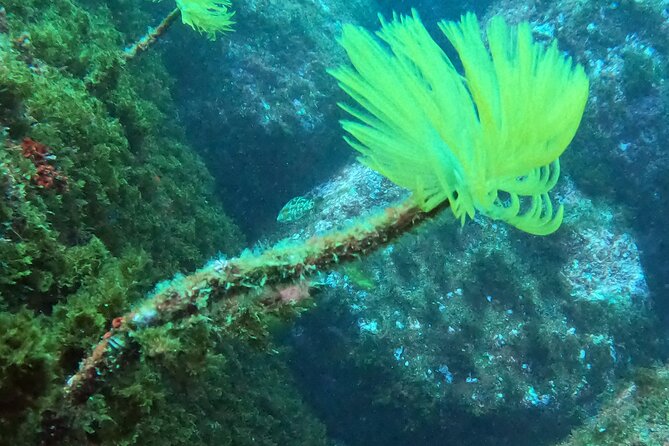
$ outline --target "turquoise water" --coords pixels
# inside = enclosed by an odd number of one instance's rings
[[[669,160],[667,156],[669,5],[666,1],[449,2],[352,0],[226,1],[33,0],[3,2],[0,14],[0,128],[2,132],[0,231],[0,445],[569,445],[664,445],[669,442],[667,348]],[[458,29],[472,40],[458,41],[455,24],[467,13],[475,13],[482,29]]]

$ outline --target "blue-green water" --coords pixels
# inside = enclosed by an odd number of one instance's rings
[[[0,445],[659,445],[669,443],[667,344],[669,161],[665,149],[669,136],[669,4],[666,0],[518,2],[334,0],[189,0],[150,2],[139,0],[8,0],[0,3],[0,192]]]

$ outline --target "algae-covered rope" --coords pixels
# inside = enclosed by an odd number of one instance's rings
[[[145,35],[132,45],[128,47],[123,51],[123,55],[126,60],[134,58],[136,56],[140,53],[147,50],[150,46],[156,42],[170,26],[181,13],[179,8],[174,8],[161,22],[157,27],[149,29],[149,30]]]
[[[450,205],[446,202],[426,213],[411,198],[373,216],[358,221],[346,229],[333,232],[304,241],[281,242],[258,255],[248,253],[236,258],[211,262],[206,266],[190,275],[173,280],[169,285],[150,296],[135,309],[125,315],[114,319],[111,328],[81,363],[78,372],[68,380],[64,390],[67,398],[71,404],[82,404],[93,394],[111,373],[123,368],[125,362],[130,360],[126,353],[136,348],[131,341],[131,332],[189,316],[210,307],[215,303],[236,298],[246,293],[249,289],[292,284],[311,275],[340,263],[357,259],[390,242]],[[266,300],[261,303],[268,306],[276,305],[278,301]]]

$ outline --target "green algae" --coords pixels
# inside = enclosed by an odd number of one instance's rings
[[[569,439],[560,445],[565,446],[579,446],[598,445],[602,446],[625,445],[658,445],[665,444],[669,434],[669,370],[665,365],[654,368],[642,368],[638,370],[625,382],[621,382],[615,392],[611,392],[609,399],[602,407],[597,415],[587,421],[584,425],[573,431]]]
[[[286,373],[277,355],[270,357],[244,346],[248,335],[258,339],[267,335],[266,324],[249,310],[237,319],[249,330],[235,333],[236,343],[210,319],[194,318],[148,332],[134,340],[146,350],[138,362],[109,383],[101,394],[89,399],[77,413],[65,412],[61,406],[62,386],[88,351],[110,327],[110,321],[141,299],[155,282],[180,270],[191,270],[218,251],[235,252],[243,239],[214,196],[212,177],[185,141],[169,91],[174,86],[157,52],[127,65],[121,56],[124,43],[132,40],[152,20],[135,2],[87,2],[87,6],[74,1],[11,0],[4,3],[8,32],[0,34],[0,142],[5,146],[0,155],[0,438],[13,444],[81,444],[92,441],[102,445],[163,444],[168,437],[171,444],[237,444],[253,431],[259,444],[323,444],[324,430],[310,415],[285,381]],[[20,144],[24,136],[49,146],[49,164],[68,179],[66,189],[38,187],[34,180],[36,166],[23,155]],[[125,12],[121,23],[114,23],[119,11]]]

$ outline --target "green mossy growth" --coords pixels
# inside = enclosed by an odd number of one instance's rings
[[[622,72],[622,83],[626,96],[632,100],[635,98],[643,96],[649,93],[655,83],[660,80],[659,71],[655,65],[652,57],[638,48],[633,50],[629,50],[624,53],[624,62]]]
[[[5,439],[14,437],[32,410],[38,407],[41,399],[46,391],[53,372],[50,339],[43,336],[43,331],[46,326],[45,317],[36,317],[29,311],[24,309],[14,314],[0,313],[0,438]]]
[[[110,12],[101,6],[92,13],[67,0],[28,8],[29,2],[10,2],[6,4],[12,35],[3,36],[0,92],[12,99],[6,109],[27,111],[22,121],[31,124],[28,134],[14,130],[9,119],[2,121],[15,139],[28,136],[51,147],[56,159],[53,164],[69,178],[67,193],[55,194],[50,191],[32,190],[50,211],[49,223],[60,239],[79,243],[95,235],[117,256],[127,245],[142,247],[152,254],[156,268],[166,274],[174,270],[193,268],[218,250],[236,248],[237,231],[212,197],[213,183],[205,167],[184,143],[183,133],[174,119],[174,110],[169,93],[171,82],[157,56],[144,58],[142,67],[122,67],[119,54],[123,36],[111,26]],[[58,37],[45,37],[57,31]],[[48,20],[55,15],[61,20]]]
[[[642,368],[637,371],[630,381],[622,384],[616,391],[611,393],[609,400],[601,409],[598,414],[573,432],[568,440],[561,446],[587,446],[594,445],[607,446],[630,445],[657,445],[664,444],[669,435],[669,369],[665,366],[651,369]]]
[[[279,358],[246,346],[250,338],[255,340],[267,334],[266,323],[247,310],[228,331],[221,331],[213,321],[200,316],[145,332],[132,341],[141,346],[139,359],[75,414],[60,411],[61,389],[82,358],[110,327],[111,319],[126,312],[159,280],[179,271],[192,270],[218,251],[233,253],[244,240],[214,196],[212,177],[186,140],[178,122],[170,91],[173,85],[157,51],[127,65],[122,58],[122,47],[153,21],[137,2],[79,2],[71,0],[11,0],[4,2],[8,32],[0,34],[0,206],[0,444],[39,444],[48,429],[55,444],[162,445],[244,444],[254,438],[253,444],[323,444],[324,432],[295,395]],[[39,186],[36,161],[24,155],[21,142],[25,136],[48,146],[48,165],[65,178],[63,188]],[[235,327],[247,327],[234,335]]]

